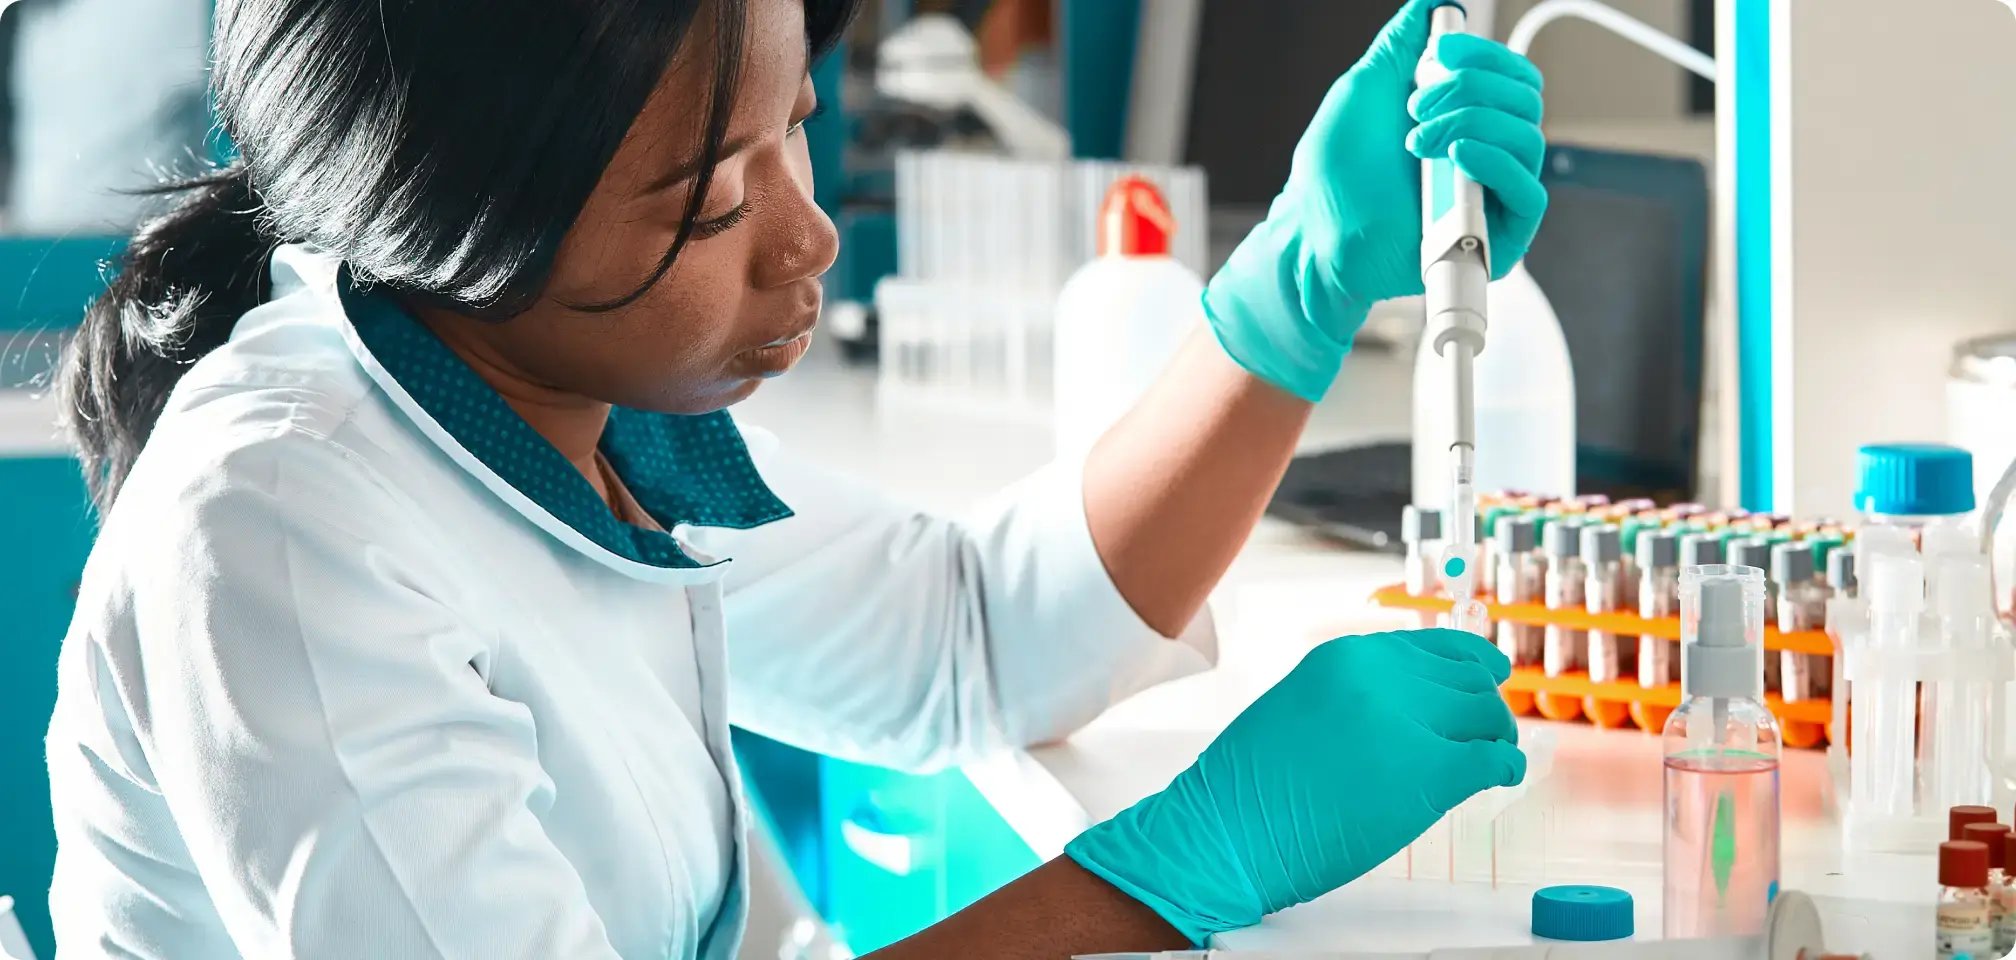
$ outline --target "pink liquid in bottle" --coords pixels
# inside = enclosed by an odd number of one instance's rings
[[[1779,771],[1776,757],[1731,753],[1707,757],[1669,756],[1665,762],[1664,932],[1668,938],[1761,934],[1779,879]]]

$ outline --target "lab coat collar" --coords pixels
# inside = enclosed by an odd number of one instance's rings
[[[618,521],[586,479],[452,351],[389,296],[359,288],[345,267],[338,268],[333,285],[347,322],[346,338],[369,374],[421,430],[482,481],[548,531],[626,572],[643,573],[632,565],[663,571],[698,570],[720,562],[686,546],[672,533],[640,528]],[[687,525],[748,529],[792,515],[761,478],[732,419],[725,410],[698,416],[667,415],[618,407],[613,410],[599,448],[636,499],[667,532]]]

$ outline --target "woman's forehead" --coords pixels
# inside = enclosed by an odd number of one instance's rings
[[[693,163],[701,152],[716,85],[727,80],[720,51],[721,12],[736,7],[743,8],[743,24],[734,71],[735,95],[728,121],[726,143],[759,138],[779,128],[799,95],[809,64],[803,10],[800,0],[747,0],[707,3],[630,128],[616,157],[645,180]]]

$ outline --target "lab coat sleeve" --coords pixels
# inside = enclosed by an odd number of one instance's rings
[[[949,518],[907,507],[854,481],[787,455],[767,432],[743,428],[762,475],[796,516],[722,540],[732,560],[726,576],[732,717],[757,733],[834,756],[907,769],[932,769],[998,748],[1044,742],[1068,734],[1120,699],[1162,681],[1208,668],[1216,658],[1216,640],[1209,613],[1203,613],[1176,639],[1165,638],[1142,621],[1116,589],[1095,549],[1085,519],[1080,469],[1073,464],[1054,463],[965,517]]]
[[[119,681],[136,708],[136,730],[174,819],[236,945],[246,957],[614,960],[616,956],[575,869],[548,838],[535,814],[553,801],[553,786],[537,759],[533,721],[525,706],[492,696],[483,677],[493,651],[442,602],[445,559],[429,560],[400,541],[422,526],[389,484],[338,446],[317,437],[289,434],[236,451],[184,494],[185,507],[158,518],[160,529],[131,543],[157,558],[139,566],[132,591],[143,669]]]

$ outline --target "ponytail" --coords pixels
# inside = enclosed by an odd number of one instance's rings
[[[143,224],[122,256],[106,291],[88,307],[62,367],[60,390],[68,428],[93,499],[101,513],[109,509],[178,380],[190,365],[226,341],[240,315],[267,299],[270,286],[267,261],[275,243],[261,223],[261,206],[242,163],[165,188],[183,197],[171,210]]]

